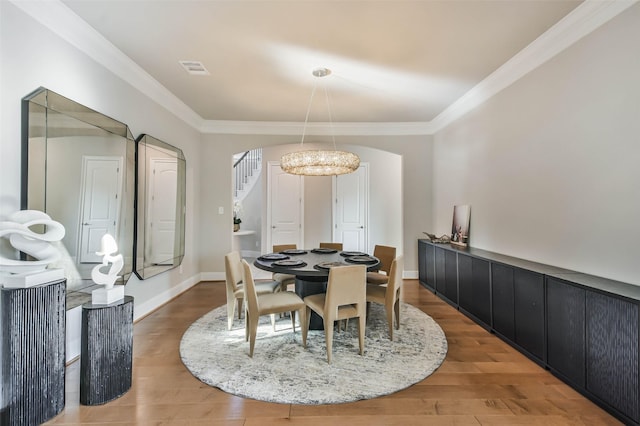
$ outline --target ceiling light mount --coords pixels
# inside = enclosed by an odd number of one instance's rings
[[[358,169],[360,162],[359,157],[354,153],[336,150],[335,136],[332,123],[328,92],[325,85],[324,89],[332,132],[333,144],[334,150],[315,150],[299,151],[288,153],[282,156],[280,164],[282,170],[288,173],[296,175],[317,176],[330,176],[351,173]],[[310,111],[317,85],[314,85],[308,106],[303,129],[300,147],[303,145]],[[313,76],[320,78],[331,74],[331,70],[327,68],[317,68],[312,71]]]
[[[317,68],[313,70],[312,73],[315,77],[323,77],[327,76],[331,74],[331,70],[327,68]]]

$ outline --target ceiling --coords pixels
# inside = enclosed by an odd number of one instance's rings
[[[580,4],[577,0],[428,1],[378,0],[331,1],[213,0],[62,0],[65,5],[136,63],[204,120],[267,122],[304,122],[314,84],[319,87],[311,103],[309,122],[397,123],[402,122],[430,122],[453,103],[555,24]],[[209,70],[209,75],[189,75],[178,62],[184,60],[199,61]],[[317,67],[328,67],[332,72],[328,77],[316,78],[311,73]]]

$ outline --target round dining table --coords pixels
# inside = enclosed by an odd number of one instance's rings
[[[377,271],[380,267],[379,259],[364,252],[352,251],[344,251],[322,248],[313,249],[297,249],[287,250],[277,253],[271,253],[260,256],[254,262],[254,266],[260,269],[276,273],[295,275],[295,291],[303,300],[306,296],[326,292],[329,272],[331,267],[362,264],[366,266],[368,271]],[[312,311],[309,328],[313,330],[320,330],[324,328],[322,318]]]

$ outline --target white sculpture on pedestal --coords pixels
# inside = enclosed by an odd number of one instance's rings
[[[7,221],[0,222],[0,238],[8,239],[11,245],[15,250],[20,251],[34,258],[36,260],[22,260],[5,257],[0,251],[0,283],[6,287],[16,287],[23,288],[54,281],[64,278],[64,271],[60,269],[47,269],[47,266],[60,258],[60,252],[50,243],[62,240],[65,234],[65,230],[62,224],[51,219],[46,213],[35,210],[21,210],[10,215]],[[46,231],[41,233],[35,232],[31,228],[40,225],[46,226]]]
[[[103,259],[102,263],[94,267],[91,274],[92,280],[97,284],[106,286],[105,288],[92,291],[92,304],[109,304],[124,298],[124,286],[114,286],[115,281],[119,278],[118,274],[124,265],[123,254],[115,254],[118,250],[117,244],[114,238],[109,234],[104,234],[101,240],[101,251],[95,253],[98,255],[102,255]],[[103,273],[100,269],[111,264],[107,273]]]

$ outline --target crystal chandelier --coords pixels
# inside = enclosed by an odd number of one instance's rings
[[[336,150],[335,137],[332,131],[334,150],[312,150],[292,152],[286,154],[281,157],[280,165],[283,171],[290,174],[312,176],[327,176],[351,173],[358,169],[360,161],[359,157],[354,153]],[[314,86],[308,106],[303,129],[301,145],[303,145],[311,106],[315,92],[317,86]],[[313,71],[313,76],[320,78],[328,75],[332,72],[326,68],[320,68]],[[325,88],[325,95],[329,112],[329,116],[330,124],[332,125],[331,115],[326,87]]]

